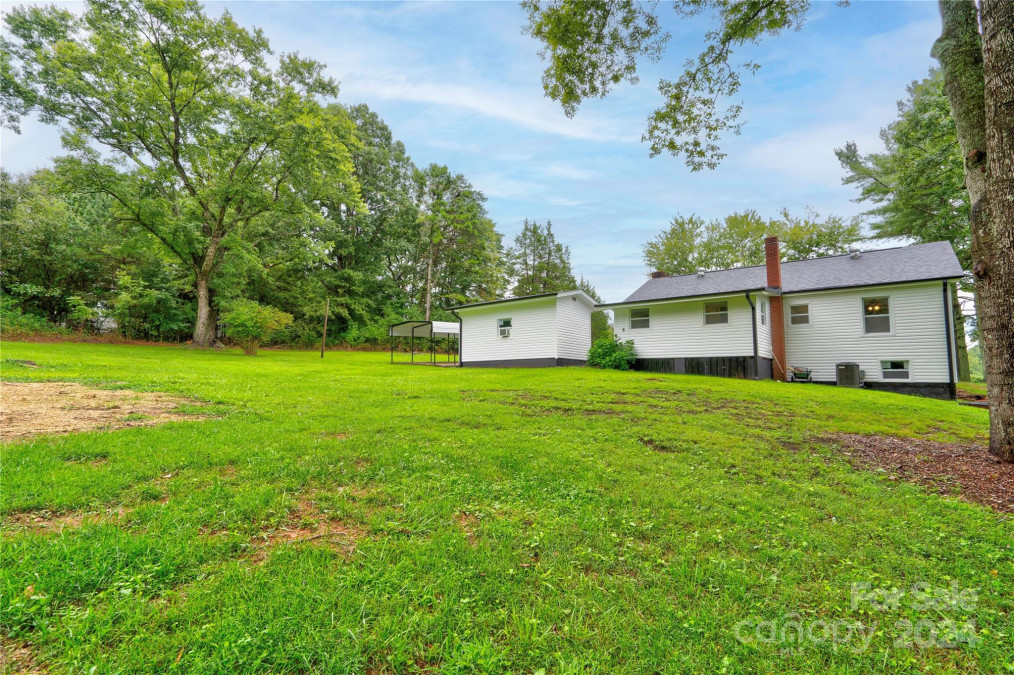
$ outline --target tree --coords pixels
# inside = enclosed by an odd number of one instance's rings
[[[600,310],[594,310],[591,315],[591,338],[593,343],[603,337],[606,337],[613,333],[607,312]],[[602,299],[588,279],[581,277],[577,285],[578,288],[586,293],[597,303],[602,303]]]
[[[23,312],[40,315],[57,324],[64,322],[77,304],[69,302],[72,297],[93,304],[108,293],[113,284],[113,271],[122,260],[119,239],[108,227],[104,199],[89,195],[67,195],[61,190],[60,177],[51,170],[42,170],[26,176],[12,177],[4,171],[0,177],[0,187],[5,197],[0,215],[3,229],[3,254],[0,258],[0,291],[18,299]]]
[[[670,222],[668,228],[646,243],[642,247],[644,261],[651,271],[660,271],[670,275],[694,273],[698,268],[712,269],[731,266],[723,253],[719,251],[715,230],[717,226],[716,220],[709,222],[695,215],[685,217],[677,215]]]
[[[978,294],[978,318],[990,403],[990,451],[1005,461],[1014,461],[1014,252],[1014,92],[1014,3],[1004,0],[939,0],[943,30],[932,51],[941,64],[945,91],[954,118],[971,209],[972,267]],[[664,152],[682,156],[692,170],[715,167],[723,158],[719,144],[723,134],[738,130],[742,105],[725,102],[740,90],[740,73],[760,67],[752,61],[737,65],[732,59],[737,47],[802,26],[811,3],[807,0],[677,0],[673,8],[680,19],[692,19],[706,10],[714,10],[718,24],[706,34],[704,51],[687,63],[677,81],[661,80],[658,86],[665,103],[650,116],[644,140],[650,141],[652,155]],[[617,82],[635,80],[637,57],[658,59],[667,40],[653,12],[655,5],[642,5],[632,0],[524,0],[529,17],[527,31],[544,44],[543,56],[549,61],[543,80],[547,95],[561,102],[569,115],[585,97],[605,95]]]
[[[843,182],[860,188],[858,202],[870,202],[876,206],[866,212],[874,238],[902,238],[921,243],[949,240],[969,277],[961,284],[965,291],[975,291],[971,279],[971,234],[969,220],[970,207],[968,193],[964,186],[963,167],[953,119],[943,85],[943,76],[939,70],[933,70],[927,78],[909,85],[907,100],[899,102],[899,118],[880,132],[887,152],[862,155],[855,143],[849,142],[835,153],[846,172]],[[959,378],[964,382],[970,380],[965,318],[956,288],[952,297]]]
[[[978,300],[978,328],[985,357],[986,379],[990,403],[990,451],[1005,462],[1014,462],[1014,68],[1014,4],[1006,0],[982,0],[980,8],[983,42],[982,49],[983,61],[986,144],[985,195],[975,196],[970,186],[973,266]],[[946,87],[950,88],[950,81],[961,81],[948,95],[958,128],[959,142],[965,136],[969,142],[978,134],[962,133],[963,124],[958,122],[965,99],[963,92],[971,94],[972,75],[959,73],[944,65]],[[981,170],[977,158],[980,147],[974,147],[966,154],[966,176]],[[941,0],[942,13],[949,14],[952,10]],[[948,60],[941,49],[941,63]],[[945,36],[950,20],[945,18]],[[974,117],[970,112],[966,123]]]
[[[206,16],[196,0],[89,0],[81,17],[56,8],[14,8],[5,18],[9,35],[0,44],[0,95],[5,105],[5,124],[16,129],[18,116],[36,112],[44,122],[64,126],[63,145],[72,155],[59,161],[79,191],[106,195],[113,201],[115,217],[149,232],[191,271],[197,303],[193,345],[210,347],[215,341],[213,297],[215,275],[227,253],[243,245],[249,233],[275,222],[307,224],[319,220],[322,199],[354,201],[357,188],[346,143],[353,129],[348,117],[324,106],[316,99],[336,96],[337,85],[322,74],[323,65],[283,53],[274,68],[268,64],[269,45],[261,32],[242,29],[227,12],[217,19]]]
[[[342,336],[351,331],[358,335],[358,327],[401,320],[408,307],[409,294],[402,284],[411,274],[418,211],[412,197],[414,167],[402,142],[395,140],[389,126],[365,105],[356,105],[335,114],[347,114],[354,125],[354,142],[348,143],[361,198],[351,202],[343,197],[320,200],[326,217],[316,222],[300,237],[268,237],[259,243],[259,253],[248,257],[250,264],[238,272],[237,284],[231,284],[238,295],[270,304],[294,315],[295,321],[288,330],[296,343],[319,343],[326,297],[330,299],[329,336]]]
[[[512,292],[515,297],[576,289],[577,284],[571,268],[569,248],[556,240],[550,220],[544,227],[537,222],[525,219],[522,231],[515,236],[514,243],[506,252],[506,259],[511,279]]]
[[[225,304],[223,315],[226,335],[237,342],[247,356],[254,356],[262,342],[270,338],[272,334],[290,324],[294,320],[292,316],[273,307],[259,304],[253,301],[240,299],[231,301]]]
[[[809,208],[804,216],[798,218],[783,208],[780,219],[766,221],[755,211],[736,213],[721,220],[706,221],[697,216],[674,217],[669,227],[643,246],[643,259],[650,271],[661,271],[667,274],[690,274],[701,268],[711,270],[764,264],[764,239],[769,236],[779,236],[781,243],[782,260],[798,260],[847,253],[862,237],[858,219],[847,220],[837,216],[822,217]]]
[[[484,207],[486,199],[463,175],[452,173],[447,167],[433,164],[415,172],[415,200],[419,209],[413,258],[416,264],[415,283],[425,320],[430,320],[436,295],[442,305],[448,301],[463,302],[475,298],[492,298],[499,288],[500,238]]]

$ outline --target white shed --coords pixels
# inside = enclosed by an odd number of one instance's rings
[[[460,306],[452,310],[461,319],[460,364],[467,367],[539,367],[584,365],[591,345],[591,315],[596,302],[582,290],[573,290]]]

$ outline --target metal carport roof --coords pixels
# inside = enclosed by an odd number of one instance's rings
[[[458,336],[461,328],[457,322],[435,321],[406,321],[391,325],[389,331],[389,337],[413,337],[426,338],[431,337],[442,338]]]

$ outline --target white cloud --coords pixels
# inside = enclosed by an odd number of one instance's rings
[[[543,171],[545,175],[553,177],[574,180],[590,180],[598,177],[599,173],[593,170],[576,166],[562,162],[556,162],[544,167]]]
[[[791,178],[810,184],[818,183],[828,186],[837,186],[841,185],[842,169],[832,149],[843,146],[849,140],[855,141],[867,152],[880,149],[882,145],[876,132],[877,127],[866,124],[834,123],[789,132],[767,139],[753,146],[748,155],[748,163],[752,168],[777,171]]]
[[[544,190],[544,186],[531,182],[512,178],[500,174],[489,173],[472,175],[470,179],[473,185],[489,197],[493,197],[509,199],[515,198],[524,199],[530,199],[532,195],[540,193]]]
[[[375,72],[367,76],[354,74],[343,79],[342,85],[345,98],[369,100],[383,99],[452,107],[515,124],[529,130],[583,140],[637,143],[640,139],[628,131],[624,133],[615,124],[587,115],[572,119],[567,118],[555,104],[541,96],[534,97],[526,92],[482,86],[472,86],[379,75]]]
[[[576,207],[587,203],[582,201],[563,197],[553,197],[547,200],[549,204],[556,206],[567,207]]]

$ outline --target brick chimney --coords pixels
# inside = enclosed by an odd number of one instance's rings
[[[661,271],[655,271],[650,274],[652,279],[657,279],[666,277],[667,275],[665,272]]]
[[[783,301],[780,295],[770,297],[771,321],[771,334],[773,361],[772,366],[774,380],[786,381],[786,350],[785,346]],[[765,241],[765,253],[766,283],[769,288],[780,290],[782,286],[780,252],[779,241],[777,237],[767,237]]]

